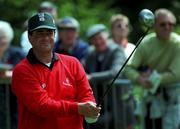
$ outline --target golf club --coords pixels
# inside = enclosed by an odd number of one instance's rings
[[[147,29],[143,35],[137,42],[135,45],[136,45],[134,49],[126,60],[122,66],[119,70],[115,77],[112,79],[111,83],[110,83],[106,86],[108,87],[105,91],[98,103],[97,106],[100,106],[103,102],[105,98],[106,95],[110,92],[113,87],[113,85],[116,79],[117,79],[124,68],[133,54],[140,44],[143,39],[147,34],[151,27],[153,26],[154,22],[154,15],[151,11],[147,9],[143,9],[139,14],[139,19],[140,23],[146,27]]]

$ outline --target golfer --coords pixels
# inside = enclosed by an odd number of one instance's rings
[[[28,56],[14,68],[12,80],[12,89],[17,97],[18,101],[18,129],[83,129],[83,117],[93,118],[94,119],[99,117],[100,107],[96,107],[95,100],[84,71],[81,65],[78,60],[72,57],[58,54],[52,52],[54,45],[55,29],[56,29],[54,21],[51,15],[47,13],[38,13],[30,18],[28,21],[28,37],[32,47],[29,51]]]

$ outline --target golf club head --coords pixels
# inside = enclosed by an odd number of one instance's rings
[[[155,18],[153,13],[148,9],[143,9],[139,14],[139,20],[141,24],[149,28],[151,28],[153,26]]]

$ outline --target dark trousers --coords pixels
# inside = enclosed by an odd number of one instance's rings
[[[162,129],[162,119],[161,118],[155,119],[151,119],[146,117],[145,120],[145,129]]]
[[[147,116],[145,118],[145,129],[162,129],[162,119],[161,118],[153,119],[150,118],[150,109],[151,103],[150,103],[146,105],[147,107]]]
[[[6,91],[5,87],[8,85],[0,84],[0,129],[6,129],[7,127],[6,120],[7,116],[6,111],[7,110],[6,107],[6,94],[5,96]],[[10,117],[11,129],[17,129],[17,106],[16,99],[15,95],[10,91],[12,90],[8,91],[10,92]]]

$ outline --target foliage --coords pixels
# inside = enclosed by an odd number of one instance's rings
[[[115,11],[111,9],[108,9],[108,11],[104,11],[107,10],[107,6],[106,3],[102,4],[103,3],[97,3],[96,1],[96,4],[90,2],[85,0],[77,0],[75,1],[71,0],[71,2],[63,0],[59,7],[60,17],[67,16],[67,15],[75,17],[80,23],[81,27],[81,36],[85,38],[86,36],[86,32],[89,27],[90,26],[97,23],[102,23],[108,26],[110,17]]]
[[[114,10],[110,9],[109,8],[106,12],[108,6],[107,6],[105,1],[102,5],[102,3],[95,2],[97,3],[91,3],[91,1],[81,0],[63,0],[59,1],[53,0],[55,1],[50,1],[52,2],[57,6],[59,19],[65,16],[72,16],[76,18],[80,23],[81,27],[81,31],[80,35],[84,38],[85,38],[86,32],[88,27],[93,24],[98,23],[103,23],[107,25],[108,25],[109,20],[110,16],[114,13]],[[15,31],[15,37],[14,41],[16,45],[20,45],[19,44],[21,33],[26,29],[23,26],[25,22],[33,13],[37,11],[38,5],[43,1],[41,0],[34,1],[26,0],[0,0],[0,10],[1,12],[5,12],[7,13],[2,13],[0,14],[1,20],[5,20],[11,23],[11,24]]]
[[[180,33],[180,28],[179,24],[180,18],[179,14],[180,8],[180,1],[176,0],[170,0],[172,1],[166,0],[145,0],[147,1],[139,0],[114,0],[110,1],[104,0],[97,0],[99,1],[93,0],[51,0],[57,7],[58,8],[58,12],[59,18],[60,18],[67,15],[75,17],[80,23],[81,27],[81,34],[80,32],[81,37],[85,38],[86,32],[89,26],[96,23],[102,23],[108,26],[109,26],[109,20],[112,14],[117,13],[122,13],[128,16],[130,19],[132,27],[132,31],[130,35],[130,39],[132,42],[136,42],[139,38],[143,31],[139,26],[138,18],[138,14],[142,8],[148,8],[152,10],[153,11],[158,8],[162,7],[170,9],[174,12],[177,18],[178,24],[177,28],[174,28],[176,32]],[[17,46],[19,44],[21,32],[22,33],[25,29],[23,26],[28,17],[32,15],[35,11],[36,12],[39,5],[43,0],[0,0],[0,19],[2,20],[9,21],[12,25],[15,31],[15,37],[14,42]]]

